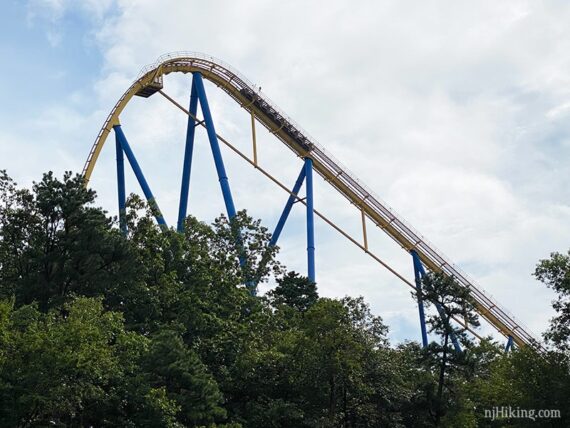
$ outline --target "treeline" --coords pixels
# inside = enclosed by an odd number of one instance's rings
[[[536,277],[559,294],[554,306],[558,314],[546,335],[549,349],[541,353],[529,348],[504,353],[504,345],[488,340],[474,343],[449,317],[459,314],[476,324],[478,320],[469,296],[450,279],[434,275],[426,277],[424,299],[440,308],[428,322],[437,340],[424,349],[417,343],[389,344],[387,327],[360,296],[335,299],[319,297],[315,283],[281,265],[276,258],[277,249],[268,246],[270,235],[262,225],[242,212],[231,222],[221,215],[211,226],[188,217],[184,234],[158,228],[142,200],[132,194],[128,201],[126,237],[118,231],[117,221],[95,206],[95,192],[84,187],[81,177],[67,174],[61,180],[48,173],[30,189],[19,188],[4,172],[0,172],[0,427],[389,427],[570,426],[570,256],[557,254],[537,265]],[[514,409],[558,409],[561,418],[490,418],[489,411],[504,406]],[[265,296],[252,296],[242,284],[268,280],[275,277],[278,285]],[[453,338],[461,343],[461,352],[454,349]]]

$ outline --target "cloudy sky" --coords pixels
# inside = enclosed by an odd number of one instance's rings
[[[220,58],[241,71],[339,160],[535,333],[543,332],[551,315],[552,294],[531,277],[535,263],[553,251],[567,251],[570,240],[570,26],[570,7],[566,1],[302,1],[64,0],[5,0],[0,21],[0,51],[6,75],[0,93],[0,166],[24,186],[49,171],[81,170],[91,146],[108,112],[144,66],[162,54],[175,51],[200,51]],[[417,311],[408,288],[322,222],[316,225],[317,278],[322,296],[363,295],[390,326],[393,340],[419,339]],[[185,130],[185,116],[161,97],[133,100],[122,116],[123,128],[170,223],[175,225]],[[225,160],[237,208],[246,208],[272,230],[287,195],[226,149]],[[206,222],[224,210],[205,134],[198,132],[189,211]],[[207,88],[218,132],[250,154],[249,116],[211,84]],[[302,163],[269,134],[259,130],[259,162],[285,183],[292,185]],[[358,212],[318,178],[315,206],[359,238],[360,230]],[[297,206],[281,240],[281,259],[292,269],[306,272],[303,210]],[[116,214],[114,147],[105,146],[91,183],[100,195],[100,204],[112,214]],[[380,232],[370,230],[371,249],[410,279],[413,275],[410,257]],[[167,76],[164,90],[183,104],[188,102],[190,81],[187,76]],[[140,191],[131,174],[128,178],[129,191]]]

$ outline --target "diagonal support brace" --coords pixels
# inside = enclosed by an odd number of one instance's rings
[[[276,245],[285,224],[291,211],[293,205],[296,201],[296,197],[305,179],[306,171],[305,165],[303,166],[291,192],[280,218],[274,231],[271,239],[269,245],[274,246]]]
[[[113,128],[115,132],[116,140],[120,145],[128,160],[148,202],[150,208],[158,223],[162,227],[168,227],[147,182],[133,152],[124,134],[120,125],[115,125]]]
[[[303,166],[295,183],[278,222],[271,239],[269,245],[271,247],[276,245],[285,224],[291,211],[293,204],[298,201],[298,193],[304,181],[306,184],[306,200],[307,234],[307,251],[308,277],[311,281],[315,282],[316,277],[315,272],[315,262],[314,223],[313,183],[312,176],[313,167],[311,158],[306,158]]]
[[[222,156],[215,128],[206,94],[202,77],[198,71],[193,74],[193,85],[196,89],[197,95],[199,100],[213,156],[228,216],[231,221],[236,215],[236,211],[231,191]]]
[[[425,321],[425,316],[422,296],[421,281],[426,274],[425,270],[419,256],[415,250],[410,251],[413,259],[416,287],[418,298],[418,304],[420,319],[420,325],[422,333],[422,343],[423,347],[426,347],[428,342]],[[452,330],[450,336],[456,352],[462,352],[461,346],[456,336]],[[444,309],[442,307],[439,303],[435,303],[435,306],[440,316],[444,319],[445,315]]]
[[[195,85],[193,79],[191,91],[189,110],[190,114],[188,116],[185,151],[183,165],[183,170],[179,208],[177,231],[181,233],[184,229],[184,224],[187,214],[187,210],[189,190],[191,169],[195,135],[196,122],[195,118],[197,113],[198,97]]]
[[[193,86],[196,90],[197,97],[199,101],[213,157],[227,213],[230,221],[236,217],[236,211],[231,191],[220,148],[218,139],[205,90],[202,75],[198,72],[193,72]],[[238,230],[236,240],[240,252],[239,263],[243,269],[246,265],[246,258],[240,231]],[[256,285],[254,281],[246,278],[246,286],[252,295],[256,294]]]
[[[456,352],[460,353],[462,350],[461,346],[454,332],[450,330],[450,336],[454,347]],[[443,308],[440,304],[435,304],[435,306],[439,314],[442,319],[445,319],[445,312]]]
[[[425,348],[428,344],[427,328],[426,327],[424,306],[422,294],[422,276],[426,273],[422,265],[418,255],[414,249],[410,251],[413,259],[414,273],[418,306],[419,315],[421,332],[422,340],[422,346]]]

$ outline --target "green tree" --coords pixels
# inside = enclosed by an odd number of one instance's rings
[[[277,279],[277,286],[267,294],[274,306],[281,305],[286,305],[295,309],[300,312],[304,312],[317,302],[318,298],[317,288],[315,283],[306,277],[301,276],[295,272],[289,272],[282,277]]]
[[[435,306],[436,314],[430,315],[426,321],[429,327],[429,331],[437,333],[441,338],[441,343],[433,342],[429,344],[424,353],[424,367],[437,372],[436,384],[428,383],[424,385],[429,404],[430,402],[429,413],[437,427],[444,417],[453,408],[457,409],[458,405],[456,389],[456,372],[467,370],[471,362],[468,353],[455,350],[451,343],[455,340],[468,350],[473,344],[466,334],[466,325],[479,326],[478,316],[475,310],[475,304],[468,290],[460,285],[454,278],[438,273],[431,273],[422,278],[423,288],[422,297],[426,304],[426,307]],[[452,323],[453,317],[465,319],[465,325],[458,325]]]
[[[153,337],[149,351],[145,356],[143,367],[149,375],[153,391],[166,391],[166,396],[179,405],[178,420],[186,426],[195,426],[204,425],[225,418],[226,412],[221,406],[222,396],[214,379],[195,353],[186,347],[179,334],[171,330],[162,330]]]
[[[34,185],[32,192],[18,189],[12,180],[3,171],[0,175],[0,188],[2,204],[0,208],[0,254],[2,258],[0,269],[0,296],[7,298],[15,296],[17,306],[37,302],[41,311],[63,304],[73,295],[102,296],[114,283],[128,281],[136,272],[131,264],[128,246],[117,230],[111,227],[113,223],[101,209],[92,207],[96,193],[84,187],[82,177],[66,173],[62,181],[57,180],[52,173],[45,174],[42,180]]]
[[[534,274],[536,278],[548,287],[554,290],[557,294],[556,300],[551,303],[557,315],[551,321],[549,330],[545,333],[545,338],[550,341],[553,345],[564,351],[570,351],[570,249],[567,255],[556,252],[552,253],[549,259],[541,260],[536,267]]]
[[[436,274],[425,277],[423,299],[438,312],[427,319],[431,329],[442,338],[424,350],[416,342],[390,347],[386,327],[361,298],[319,298],[315,284],[297,273],[289,272],[276,260],[278,248],[270,246],[268,229],[242,211],[231,221],[221,215],[211,226],[188,216],[184,233],[158,227],[145,201],[131,194],[127,203],[127,235],[118,232],[117,221],[95,206],[95,193],[84,187],[82,178],[66,173],[61,181],[48,173],[31,190],[19,189],[5,172],[0,172],[0,426],[228,427],[348,427],[507,426],[508,421],[489,422],[481,410],[502,404],[527,408],[557,408],[563,410],[563,419],[539,422],[545,426],[566,426],[570,379],[568,355],[568,256],[556,254],[539,264],[535,276],[558,293],[557,314],[547,336],[556,349],[541,354],[527,348],[504,354],[502,347],[486,339],[475,345],[469,340],[462,325],[453,324],[452,317],[464,318],[472,326],[478,324],[470,294],[453,280]],[[278,285],[264,297],[252,296],[251,287],[274,276]],[[456,352],[450,342],[453,335],[463,344],[464,352]]]
[[[251,325],[250,339],[237,360],[232,384],[235,389],[228,396],[232,412],[244,426],[291,427],[332,427],[401,426],[400,407],[410,394],[403,376],[403,362],[397,351],[389,348],[386,338],[387,329],[379,317],[374,317],[362,299],[345,298],[340,300],[330,299],[319,299],[307,309],[303,316],[297,310],[285,305],[267,306],[257,314]]]
[[[121,315],[113,312],[105,312],[99,299],[79,298],[65,304],[65,313],[53,310],[46,314],[39,312],[35,306],[23,306],[16,310],[10,308],[6,317],[7,303],[2,304],[4,316],[3,336],[8,338],[0,373],[0,425],[5,426],[23,426],[85,424],[92,424],[98,413],[98,408],[114,398],[116,388],[120,386],[122,377],[132,372],[138,356],[144,351],[146,339],[124,330]]]
[[[476,408],[477,426],[508,426],[533,427],[537,426],[552,427],[567,427],[570,421],[568,411],[570,407],[570,361],[567,355],[557,352],[540,353],[528,346],[508,353],[501,353],[490,366],[488,376],[477,376],[468,388],[468,392]],[[557,410],[561,411],[561,418],[541,419],[534,420],[526,418],[514,421],[507,418],[500,419],[493,421],[485,414],[485,409],[506,408],[530,410],[534,409]]]

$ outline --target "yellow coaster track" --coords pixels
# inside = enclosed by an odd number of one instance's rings
[[[161,56],[155,64],[144,68],[137,79],[118,101],[107,118],[91,149],[83,170],[84,179],[88,182],[93,172],[98,157],[113,126],[119,123],[119,115],[134,95],[148,96],[162,89],[162,76],[176,72],[185,73],[200,72],[204,78],[214,83],[256,118],[272,133],[298,156],[311,158],[315,169],[326,181],[351,202],[361,209],[363,215],[370,219],[389,236],[407,251],[415,250],[426,267],[432,271],[440,271],[455,278],[461,285],[468,289],[475,301],[479,314],[505,336],[511,336],[516,344],[521,346],[539,343],[529,331],[461,270],[452,263],[438,250],[408,224],[350,172],[335,159],[296,123],[283,112],[254,85],[230,66],[219,60],[203,54],[182,52]]]

